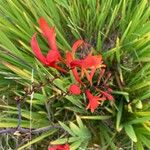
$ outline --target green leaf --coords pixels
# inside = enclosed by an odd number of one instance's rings
[[[72,96],[66,96],[65,98],[71,102],[73,104],[79,107],[80,108],[84,109],[83,105],[80,100]]]
[[[24,79],[31,81],[31,73],[28,71],[24,69],[21,69],[9,63],[5,62],[3,62],[3,64],[14,72],[19,76]],[[36,80],[33,81],[38,82]]]
[[[76,141],[81,139],[78,137],[72,137],[68,138],[61,138],[54,141],[49,142],[53,145],[62,144],[75,142]]]
[[[150,120],[150,116],[146,117],[144,117],[138,118],[128,122],[128,124],[136,124],[148,122]]]
[[[35,143],[36,143],[51,135],[55,133],[57,130],[52,130],[54,131],[50,131],[46,133],[44,133],[36,138],[30,141],[26,144],[18,148],[18,150],[23,150],[28,147]]]
[[[128,103],[129,101],[129,93],[122,91],[113,91],[113,94],[119,95],[123,95]]]
[[[131,139],[132,141],[137,142],[137,138],[134,130],[132,125],[125,125],[124,127],[127,134]]]
[[[22,59],[22,56],[20,52],[19,51],[15,46],[4,33],[0,30],[0,43],[4,44],[2,45],[4,46],[8,49],[9,49],[10,52],[21,57]]]
[[[80,136],[80,128],[72,122],[71,121],[69,125],[70,127],[70,128],[75,135]]]
[[[13,127],[11,128],[15,127],[14,128],[18,126],[18,120],[13,118],[13,119],[8,117],[2,118],[1,116],[0,121],[0,128],[9,128]],[[30,125],[29,121],[23,120],[21,122],[21,127],[28,128],[30,127]],[[35,125],[31,127],[36,128],[38,127]]]
[[[12,106],[6,105],[0,105],[1,108],[4,108],[13,110],[17,110],[17,108]]]
[[[78,124],[80,128],[84,128],[83,122],[82,122],[81,118],[77,115],[76,114],[76,119]]]
[[[81,119],[92,120],[106,120],[111,118],[111,116],[80,116]]]
[[[141,116],[148,116],[146,117],[150,116],[150,111],[144,111],[146,112],[140,111],[139,112],[135,112],[136,115]]]
[[[121,125],[121,120],[123,108],[123,103],[124,102],[120,101],[117,114],[116,123],[116,127],[117,131],[120,131],[122,129],[120,123]]]
[[[67,131],[70,135],[75,136],[74,132],[67,126],[63,123],[59,121],[59,123],[63,129]]]
[[[144,144],[149,150],[150,148],[150,139],[145,136],[141,135],[139,137]]]
[[[82,140],[78,140],[76,141],[70,145],[70,149],[73,150],[77,150],[82,143]]]

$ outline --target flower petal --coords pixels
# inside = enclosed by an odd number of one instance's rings
[[[78,40],[73,44],[72,49],[72,53],[73,59],[75,54],[75,53],[78,47],[82,45],[84,42],[83,40]]]
[[[64,73],[67,73],[67,71],[59,66],[55,64],[53,64],[55,65],[51,67],[55,68],[60,71]]]
[[[91,84],[92,82],[92,80],[96,70],[96,68],[95,67],[91,69],[90,76]]]
[[[109,100],[114,100],[113,96],[107,92],[101,91],[101,92],[103,95],[104,96]]]
[[[94,67],[98,68],[102,62],[102,56],[100,55],[96,56],[92,56],[88,55],[83,61],[83,67],[85,68],[89,68]]]
[[[73,60],[71,63],[71,67],[81,67],[86,68],[84,69],[95,67],[97,68],[101,67],[102,61],[102,56],[101,55],[95,56],[88,55],[87,57],[81,60],[77,59]]]
[[[84,62],[81,60],[73,60],[70,64],[70,65],[72,68],[77,67],[82,67]]]
[[[46,59],[49,64],[53,62],[55,62],[59,61],[60,55],[58,51],[54,50],[50,50],[47,55]]]
[[[44,18],[42,16],[39,20],[40,29],[42,30],[43,35],[47,38],[49,46],[51,47],[51,49],[57,50],[57,48],[55,36],[55,28],[54,27],[50,28],[48,24]]]
[[[86,76],[92,87],[93,84],[92,81],[94,74],[96,70],[95,66],[93,69],[92,67],[90,74],[88,72],[85,68],[85,71],[84,71],[86,74]]]
[[[89,103],[86,109],[91,109],[92,114],[98,106],[99,106],[100,102],[99,103],[100,97],[96,96],[93,96],[88,89],[87,91],[86,89],[86,95],[89,101]]]
[[[47,65],[46,60],[46,58],[42,53],[39,46],[37,41],[36,38],[36,32],[32,37],[31,42],[31,46],[33,51],[35,55],[39,60],[40,61],[44,64]]]
[[[73,60],[72,53],[70,52],[66,52],[66,63],[70,68],[70,64]]]
[[[88,72],[85,68],[84,71],[86,75],[87,79],[90,83],[92,86],[92,81]]]
[[[75,78],[77,82],[82,83],[80,84],[84,85],[79,76],[76,68],[75,68],[71,70],[73,71],[72,72],[74,76],[74,78]]]
[[[65,145],[56,145],[52,146],[49,148],[47,149],[50,150],[70,150],[70,146],[67,144],[63,144]]]
[[[79,86],[76,84],[72,84],[69,88],[69,93],[72,94],[76,95],[80,95],[81,91]]]

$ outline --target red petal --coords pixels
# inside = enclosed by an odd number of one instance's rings
[[[78,47],[82,45],[84,42],[83,40],[78,40],[73,44],[72,49],[72,56],[74,57],[76,51]]]
[[[65,150],[70,150],[70,146],[67,144],[64,145]]]
[[[60,71],[64,73],[68,73],[67,72],[66,70],[62,68],[57,65],[55,65],[51,67],[55,68]]]
[[[74,77],[76,80],[78,82],[82,84],[84,83],[81,81],[76,68],[74,68],[73,70],[72,68],[72,72],[74,76]]]
[[[100,55],[96,56],[92,56],[88,55],[83,61],[83,67],[85,68],[98,67],[99,67],[102,62],[101,59],[102,61],[102,56]]]
[[[96,56],[92,56],[88,55],[86,58],[81,60],[77,59],[72,61],[71,64],[72,67],[82,67],[86,69],[89,68],[94,67],[99,68],[99,67],[102,63],[101,59],[102,61],[102,56],[100,55]]]
[[[90,77],[91,83],[96,70],[96,68],[93,68],[90,73]]]
[[[70,150],[70,146],[67,144],[65,144],[64,147],[65,149],[63,150]]]
[[[51,49],[57,50],[57,48],[55,36],[55,30],[53,26],[51,29],[45,19],[41,17],[39,20],[40,29],[42,30],[43,35],[47,38],[49,46],[51,47]]]
[[[49,148],[47,149],[49,150],[57,150],[57,146],[53,146]]]
[[[36,32],[32,37],[31,42],[31,46],[33,51],[35,55],[39,60],[40,61],[44,64],[46,64],[47,65],[45,56],[43,55],[40,49],[36,39]]]
[[[114,100],[113,96],[107,92],[101,91],[102,94],[109,100]]]
[[[66,62],[69,67],[70,67],[70,63],[74,60],[73,59],[71,52],[67,52],[66,55]]]
[[[57,62],[59,59],[60,55],[58,51],[54,50],[50,50],[48,53],[46,58],[48,63],[49,63],[49,64],[53,62]]]
[[[82,67],[83,65],[83,61],[81,60],[73,60],[70,64],[70,66],[74,68],[75,67]]]
[[[89,101],[89,103],[86,109],[91,109],[92,114],[93,113],[95,109],[99,106],[100,102],[99,103],[100,97],[96,96],[93,96],[88,89],[87,91],[86,89],[86,95]]]
[[[73,58],[71,52],[67,52],[66,55],[66,62],[69,67],[71,67],[70,63],[72,62]],[[77,82],[81,83],[82,84],[83,84],[82,81],[81,81],[76,68],[73,68],[72,71],[73,75]]]
[[[90,75],[87,70],[83,71],[86,73],[86,76],[92,87],[93,82],[92,84],[92,81],[93,77],[96,70],[96,68],[93,68],[90,73]]]
[[[70,146],[67,144],[63,144],[65,145],[55,145],[47,149],[50,150],[70,150]]]
[[[81,91],[79,86],[75,84],[72,84],[69,88],[69,93],[72,94],[76,95],[80,95]]]
[[[92,81],[90,76],[87,70],[85,68],[84,71],[86,75],[87,79],[90,83],[92,86]]]

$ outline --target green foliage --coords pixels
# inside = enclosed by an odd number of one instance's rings
[[[150,4],[148,0],[82,0],[5,0],[1,0],[0,3],[0,93],[0,129],[11,128],[16,128],[18,125],[18,111],[16,97],[21,97],[21,128],[34,129],[44,128],[48,126],[58,126],[62,129],[49,130],[44,133],[32,136],[32,138],[20,145],[16,143],[23,141],[23,135],[21,132],[19,137],[13,134],[7,134],[1,135],[1,139],[7,139],[3,144],[1,141],[0,146],[4,149],[15,149],[17,145],[22,149],[30,146],[37,147],[42,143],[41,140],[47,139],[47,145],[42,149],[47,149],[49,142],[57,144],[69,142],[72,149],[85,148],[92,148],[97,144],[100,149],[114,149],[122,148],[143,150],[147,148],[150,149],[150,105],[149,101],[150,97],[150,11]],[[72,79],[59,74],[55,69],[44,67],[35,57],[32,52],[30,44],[31,38],[35,31],[39,33],[38,20],[42,15],[51,26],[55,26],[57,37],[57,45],[63,56],[67,50],[71,50],[71,45],[78,39],[82,39],[91,44],[97,54],[101,52],[108,69],[112,74],[112,86],[115,102],[104,102],[100,108],[93,114],[87,111],[85,106],[87,102],[84,95],[76,96],[65,95]],[[42,37],[38,37],[38,42],[44,54],[49,50],[46,42]],[[13,138],[14,142],[6,142]],[[60,78],[54,79],[57,75]],[[51,82],[52,78],[55,81]],[[37,89],[32,92],[32,89]],[[65,125],[69,123],[69,126]]]
[[[32,140],[28,143],[18,148],[18,150],[23,150],[25,148],[30,146],[35,143],[40,141],[49,136],[52,134],[53,134],[57,131],[54,130],[52,131],[50,131],[46,133],[44,133],[36,138]]]
[[[69,139],[65,138],[62,138],[51,142],[51,144],[65,144],[66,142],[73,143],[70,146],[72,150],[75,150],[79,148],[84,149],[86,148],[91,138],[91,134],[87,127],[85,126],[80,118],[80,117],[77,116],[76,118],[78,125],[78,126],[72,122],[69,123],[69,127],[64,124],[65,123],[59,122],[59,123],[64,130],[68,132],[68,133],[72,136],[67,138]]]

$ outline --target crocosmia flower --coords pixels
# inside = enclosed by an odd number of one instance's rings
[[[81,78],[83,78],[84,74],[85,74],[87,78],[91,85],[92,85],[92,79],[95,73],[97,68],[105,67],[105,65],[104,65],[102,60],[102,56],[100,55],[93,56],[91,51],[85,58],[81,59],[77,59],[75,58],[75,54],[78,48],[79,47],[83,45],[89,45],[82,40],[79,40],[74,43],[72,48],[72,52],[67,52],[66,57],[67,62],[68,66],[72,69],[72,72],[75,78],[78,82],[84,84],[81,82]],[[80,75],[79,74],[77,70],[77,66],[79,68],[81,68]]]
[[[112,91],[109,87],[108,91],[101,91],[101,93],[105,98],[106,96],[106,99],[110,100],[114,100],[113,96],[109,93],[109,91],[112,92]]]
[[[50,150],[70,150],[70,146],[67,144],[63,144],[65,145],[56,145],[52,146],[49,148],[47,149]]]
[[[47,55],[45,56],[43,55],[36,39],[36,37],[37,33],[35,33],[32,37],[31,42],[31,46],[35,55],[40,62],[45,65],[48,66],[55,68],[63,72],[67,72],[64,69],[57,65],[59,64],[56,64],[62,60],[62,58],[57,48],[55,34],[56,36],[54,27],[49,27],[47,22],[46,22],[44,18],[40,18],[39,21],[40,28],[42,32],[42,33],[47,40],[48,42],[48,46],[49,44],[50,49]]]
[[[79,47],[85,42],[83,40],[79,40],[75,42],[72,47],[72,52],[67,52],[66,55],[66,63],[70,68],[71,66],[71,62],[75,59],[75,53],[78,48]],[[79,74],[76,67],[72,68],[71,67],[72,72],[72,75],[73,73],[75,80],[76,78],[76,81],[82,84],[83,84],[83,83],[80,78],[79,75]]]
[[[81,91],[79,86],[75,84],[72,84],[69,88],[69,93],[72,94],[76,95],[80,95]]]
[[[85,74],[87,78],[91,85],[92,85],[92,79],[94,75],[97,68],[105,67],[104,63],[103,65],[102,56],[100,55],[92,56],[92,54],[91,52],[88,56],[83,59],[77,59],[72,61],[71,63],[71,67],[80,67],[81,69],[81,77],[85,76],[83,75]]]
[[[101,103],[99,101],[102,99],[98,96],[93,96],[90,91],[91,90],[86,90],[86,95],[89,101],[89,103],[86,109],[91,109],[92,114],[99,105]]]

